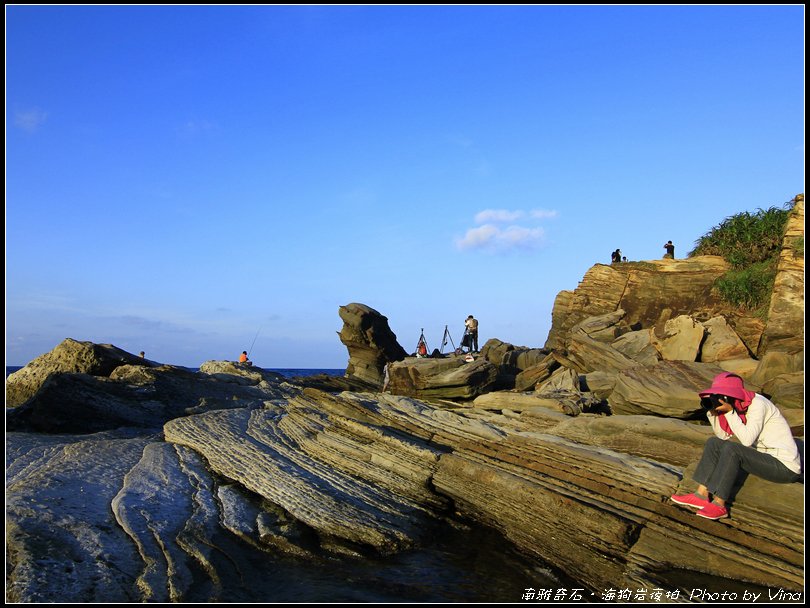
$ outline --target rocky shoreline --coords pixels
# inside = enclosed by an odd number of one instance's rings
[[[340,307],[341,339],[350,353],[346,376],[292,379],[231,362],[207,361],[197,372],[144,360],[113,346],[68,340],[7,378],[7,601],[97,602],[227,600],[222,597],[223,580],[235,574],[221,557],[234,555],[236,542],[316,561],[327,554],[363,559],[406,552],[425,545],[450,520],[466,520],[498,531],[529,563],[550,564],[588,590],[665,588],[685,599],[696,586],[714,591],[782,589],[797,594],[804,588],[804,484],[775,485],[750,477],[734,497],[729,521],[705,521],[668,501],[671,494],[691,487],[689,476],[711,431],[702,419],[697,395],[722,369],[740,373],[751,387],[770,395],[789,421],[803,454],[803,332],[803,264],[787,251],[774,294],[772,319],[766,323],[724,308],[708,287],[725,265],[718,257],[594,266],[575,290],[558,295],[548,342],[541,348],[519,347],[490,339],[472,363],[464,357],[408,358],[380,313],[359,303]],[[791,217],[792,230],[803,223],[803,197]]]

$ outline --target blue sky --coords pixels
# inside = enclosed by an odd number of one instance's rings
[[[6,363],[22,366],[68,337],[114,345],[157,361],[195,367],[209,359],[235,359],[243,349],[262,367],[345,367],[349,356],[338,338],[340,305],[361,301],[386,315],[402,346],[412,353],[423,327],[430,348],[438,347],[446,324],[457,346],[468,314],[480,319],[480,344],[493,337],[519,345],[544,346],[556,293],[574,288],[593,263],[607,263],[617,247],[632,261],[660,258],[665,240],[674,240],[677,257],[685,256],[700,236],[732,214],[781,205],[804,190],[804,6],[42,6],[6,6]]]

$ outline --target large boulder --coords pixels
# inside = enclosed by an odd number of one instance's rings
[[[626,356],[609,344],[596,340],[581,332],[576,332],[571,334],[565,342],[566,350],[566,357],[571,367],[584,374],[597,370],[617,372],[622,370],[641,366],[638,362]]]
[[[549,378],[552,373],[560,366],[554,355],[550,353],[546,355],[539,362],[524,369],[517,374],[515,378],[515,390],[522,391],[527,391]]]
[[[79,373],[107,377],[118,367],[124,365],[152,366],[157,364],[127,352],[110,344],[99,344],[67,338],[52,350],[38,357],[19,370],[9,375],[6,381],[6,407],[14,407],[22,404],[37,392],[49,375],[57,373]]]
[[[159,428],[166,422],[176,417],[218,409],[229,409],[241,407],[263,407],[275,400],[290,395],[295,389],[275,379],[278,374],[244,370],[245,375],[217,373],[208,374],[170,365],[151,367],[139,365],[123,365],[114,369],[109,377],[75,373],[52,373],[33,395],[22,405],[7,409],[6,422],[9,430],[55,433],[88,433],[123,427]],[[229,362],[212,363],[206,369],[229,369]]]
[[[384,381],[386,363],[403,360],[407,353],[397,341],[396,336],[388,325],[388,319],[377,311],[364,304],[352,303],[339,308],[339,314],[344,323],[339,335],[341,341],[349,350],[349,361],[347,366],[346,375],[377,389],[382,388]]]
[[[700,362],[710,362],[745,359],[750,357],[747,347],[739,336],[721,315],[705,321],[702,325],[705,329],[705,339],[700,348]]]
[[[388,391],[393,394],[410,396],[426,399],[470,400],[492,389],[497,377],[497,370],[493,364],[481,357],[470,362],[465,356],[452,355],[444,358],[419,358],[411,357],[389,365],[389,378]]]
[[[600,315],[589,317],[579,322],[570,329],[571,334],[582,333],[595,340],[610,343],[625,332],[626,334],[626,328],[621,325],[626,313],[621,308],[615,311]]]
[[[643,365],[655,365],[661,358],[657,350],[652,343],[650,330],[643,329],[629,332],[622,335],[610,343],[612,347],[627,357]]]
[[[242,385],[249,386],[260,385],[261,383],[270,384],[274,384],[284,380],[284,376],[279,373],[270,371],[248,364],[237,362],[227,361],[211,360],[203,363],[199,369],[200,373],[209,375],[224,382],[230,382]]]
[[[696,361],[705,332],[704,325],[687,315],[681,315],[673,319],[669,319],[655,327],[651,334],[651,342],[658,351],[662,359],[673,361]]]
[[[559,365],[555,360],[550,352],[543,349],[531,348],[509,344],[495,338],[491,338],[484,345],[481,351],[481,356],[496,367],[498,374],[494,390],[528,390],[538,382],[545,379]]]
[[[650,414],[681,419],[695,418],[701,411],[700,400],[697,393],[711,385],[713,378],[724,370],[716,365],[682,361],[662,361],[653,366],[629,368],[619,373],[613,390],[608,399],[612,411],[616,414]]]

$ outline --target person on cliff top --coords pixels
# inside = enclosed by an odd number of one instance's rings
[[[616,249],[611,255],[611,263],[617,263],[621,262],[622,257],[620,249]]]
[[[671,500],[677,504],[698,509],[696,515],[713,520],[728,517],[727,503],[739,475],[743,471],[775,483],[791,483],[799,480],[801,475],[801,460],[788,423],[776,406],[764,396],[745,389],[742,378],[732,373],[722,373],[714,378],[712,386],[699,393],[701,404],[706,411],[715,436],[708,439],[693,478],[699,485],[694,494],[672,495]],[[739,442],[730,441],[735,436]]]
[[[470,314],[465,321],[465,334],[469,335],[469,353],[478,352],[478,321]]]
[[[662,247],[666,249],[666,254],[662,257],[670,259],[674,259],[674,249],[675,249],[674,245],[670,239],[668,242]]]
[[[252,363],[249,359],[248,356],[247,351],[243,351],[239,358],[239,362],[246,365],[252,365]]]

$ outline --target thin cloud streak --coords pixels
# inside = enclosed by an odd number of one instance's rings
[[[501,209],[487,209],[476,214],[474,220],[476,224],[504,223],[513,222],[525,216],[525,212],[521,211],[512,211]]]
[[[535,219],[550,219],[558,217],[558,212],[555,210],[549,210],[537,209],[530,212],[530,216]]]
[[[38,130],[45,122],[48,116],[48,113],[38,108],[30,108],[32,109],[21,111],[16,111],[14,117],[14,125],[19,128],[27,132],[32,133]]]

